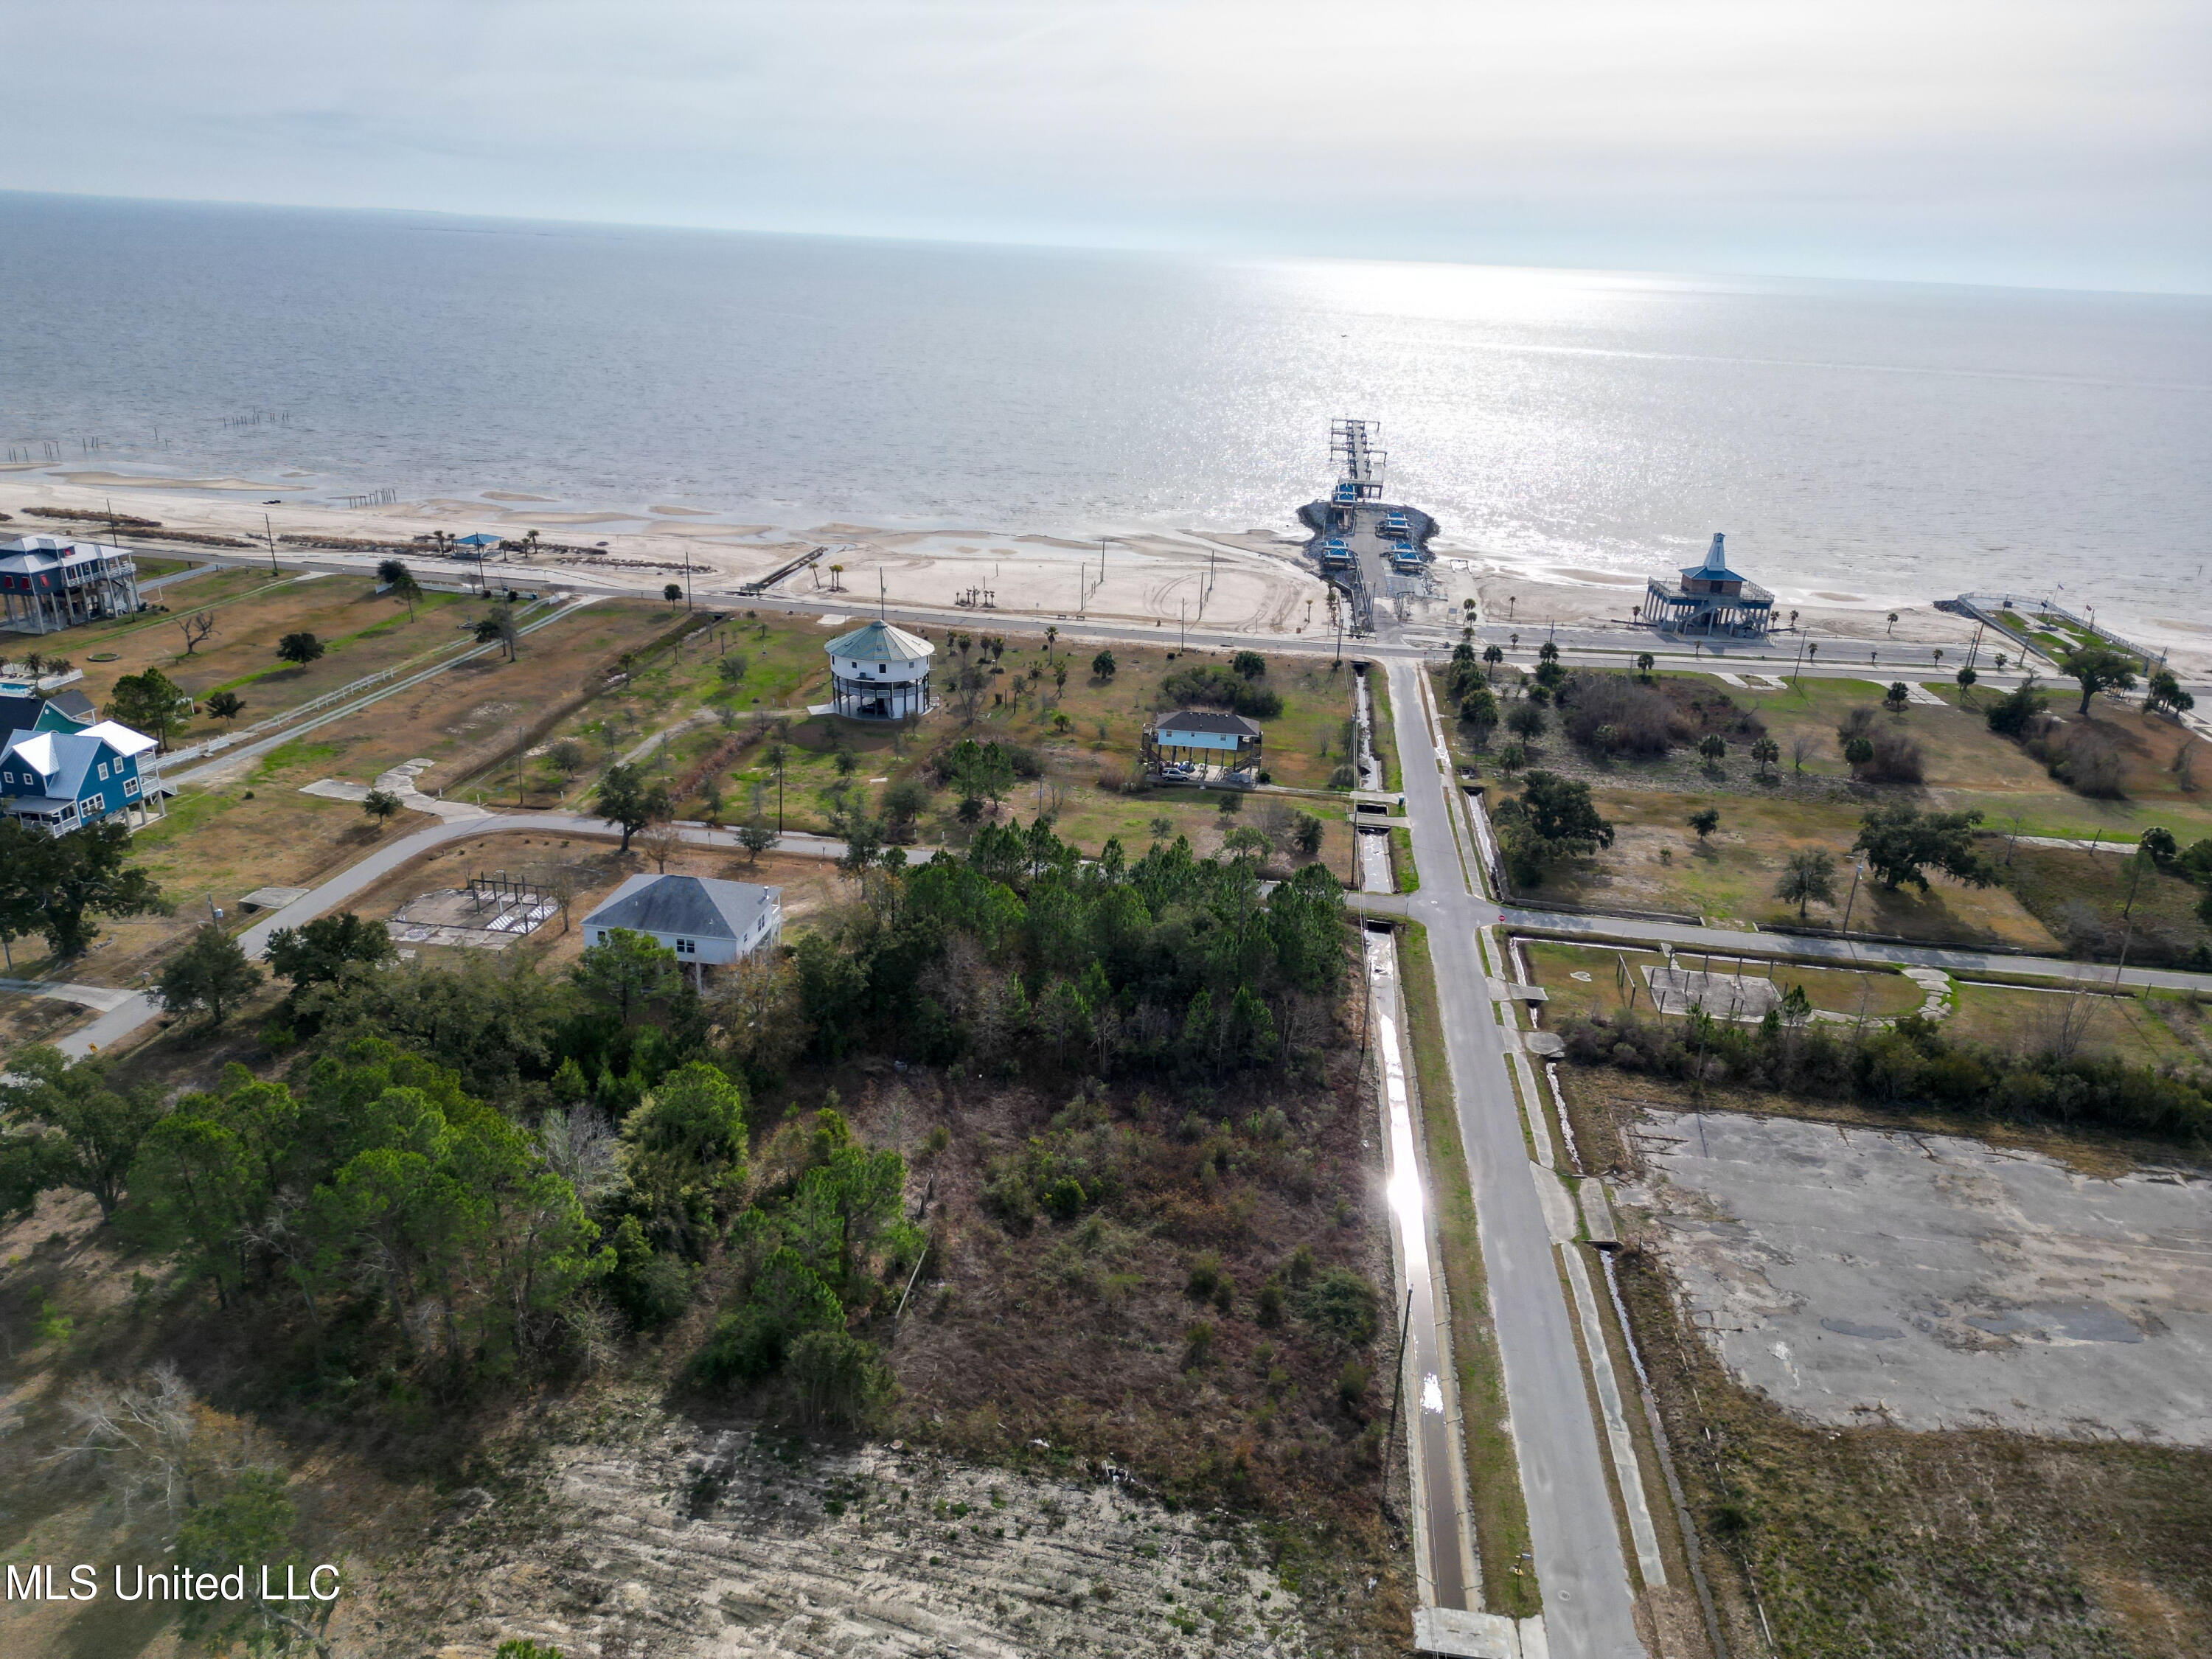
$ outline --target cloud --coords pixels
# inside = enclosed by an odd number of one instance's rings
[[[861,234],[1931,277],[2202,289],[2212,283],[2211,105],[2203,82],[2212,14],[2197,3],[1871,0],[1846,7],[1729,0],[1332,4],[1048,0],[817,0],[775,4],[667,0],[282,4],[82,0],[11,16],[17,88],[54,118],[10,124],[10,180],[17,188]]]

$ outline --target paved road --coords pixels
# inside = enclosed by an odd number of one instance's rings
[[[2110,988],[2116,986],[2212,992],[2212,974],[2136,967],[2120,969],[2107,964],[1954,948],[1781,933],[1753,933],[1644,919],[1577,915],[1492,906],[1490,914],[1515,931],[1652,944],[1721,955],[1778,956],[1839,962],[1937,968],[1954,974],[2019,975]]]
[[[297,927],[342,905],[412,859],[447,842],[489,833],[534,832],[609,837],[618,836],[619,829],[586,814],[563,812],[512,812],[438,823],[392,841],[316,886],[301,898],[254,923],[237,937],[249,957],[264,953],[270,936],[279,928]],[[56,1046],[72,1058],[106,1048],[159,1017],[163,1009],[150,992],[131,993],[96,1020],[58,1041]],[[843,843],[810,835],[784,836],[774,850],[805,856],[836,858],[844,855]],[[684,840],[694,845],[737,848],[732,833],[690,823],[680,827]]]
[[[2143,967],[2118,969],[2109,964],[1977,951],[1963,947],[1923,946],[1875,940],[1735,931],[1638,918],[1577,915],[1498,906],[1485,898],[1470,902],[1479,925],[1501,923],[1511,932],[1638,945],[1668,944],[1692,953],[1832,961],[1844,965],[1886,965],[1938,968],[1953,974],[2009,975],[2105,988],[2123,987],[2212,993],[2212,975]],[[1353,893],[1346,895],[1347,908],[1357,913],[1426,921],[1419,896]],[[1429,878],[1422,863],[1424,890]]]
[[[1407,913],[1427,926],[1463,1146],[1466,1150],[1522,1485],[1552,1659],[1618,1659],[1645,1653],[1635,1631],[1631,1586],[1578,1350],[1538,1191],[1475,933],[1494,913],[1466,884],[1450,815],[1455,782],[1437,759],[1416,665],[1401,660],[1389,664],[1391,702],[1409,825],[1422,886],[1407,902]]]

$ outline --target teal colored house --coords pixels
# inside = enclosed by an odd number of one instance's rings
[[[0,810],[24,824],[58,835],[118,816],[134,824],[148,821],[164,792],[158,772],[155,740],[110,720],[84,725],[72,720],[34,697],[0,697],[0,719],[9,732],[0,752]]]

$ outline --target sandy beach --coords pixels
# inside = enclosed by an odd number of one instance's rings
[[[106,533],[97,523],[33,518],[30,507],[59,507],[157,520],[166,530],[236,537],[261,545],[266,530],[296,553],[308,550],[293,537],[408,544],[431,535],[486,532],[515,539],[538,530],[541,550],[497,556],[503,571],[595,590],[652,592],[687,578],[701,600],[735,600],[738,590],[818,546],[821,556],[780,581],[776,592],[935,609],[973,609],[978,616],[1152,625],[1169,635],[1182,623],[1273,638],[1328,633],[1328,587],[1302,561],[1303,533],[1292,521],[1237,532],[1145,530],[1098,542],[1003,529],[900,528],[836,520],[793,530],[729,520],[702,507],[595,508],[506,489],[357,508],[293,498],[301,474],[256,479],[147,476],[82,468],[21,466],[0,471],[0,533]],[[1455,546],[1448,526],[1434,544],[1437,597],[1407,605],[1406,623],[1419,630],[1455,630],[1471,599],[1484,622],[1542,626],[1626,622],[1643,597],[1644,575],[1570,564],[1539,568]],[[1940,594],[1791,586],[1784,572],[1751,571],[1777,593],[1776,616],[1814,635],[1950,644],[1971,638],[1973,624],[1933,607]],[[2163,617],[2149,641],[2171,647],[2172,665],[2186,677],[2212,672],[2212,623]]]
[[[971,596],[978,613],[1152,624],[1169,631],[1182,622],[1276,637],[1327,629],[1327,587],[1297,558],[1303,538],[1263,529],[1228,536],[1159,531],[1096,542],[994,530],[901,530],[857,523],[823,523],[799,536],[763,525],[725,521],[705,509],[659,504],[641,512],[548,504],[545,497],[489,489],[475,499],[446,498],[350,508],[288,499],[284,481],[161,477],[38,468],[0,477],[0,511],[13,515],[5,532],[106,535],[100,524],[30,517],[31,507],[59,507],[156,520],[165,530],[229,536],[307,550],[288,537],[409,543],[436,532],[520,538],[540,532],[540,552],[499,556],[501,568],[598,587],[653,592],[687,575],[701,598],[726,597],[817,546],[826,550],[816,563],[784,579],[780,594],[838,593],[933,609],[958,606]]]

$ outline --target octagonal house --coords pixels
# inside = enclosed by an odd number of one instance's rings
[[[928,641],[884,621],[872,621],[830,641],[824,648],[830,659],[833,687],[832,710],[840,716],[865,720],[896,720],[926,714],[931,701],[930,671],[935,648]]]
[[[1660,630],[1670,634],[1755,639],[1765,637],[1771,624],[1773,594],[1728,567],[1723,533],[1714,533],[1705,558],[1700,564],[1680,568],[1677,582],[1654,577],[1649,580],[1643,618]]]

